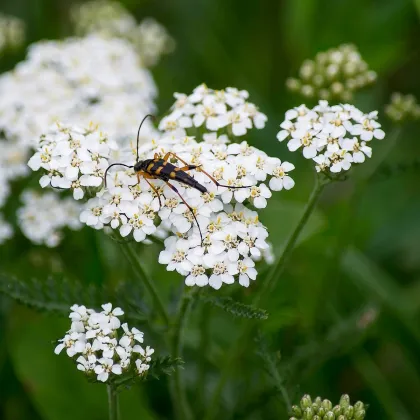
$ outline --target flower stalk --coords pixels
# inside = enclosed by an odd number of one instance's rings
[[[178,311],[175,323],[173,325],[170,337],[171,337],[171,352],[174,359],[180,358],[182,356],[183,342],[183,330],[189,314],[193,300],[194,293],[183,292],[179,305]],[[178,367],[172,376],[171,396],[175,412],[175,417],[179,419],[186,420],[192,419],[192,414],[187,399],[184,384],[182,380],[180,369]]]
[[[116,388],[112,383],[107,385],[108,402],[109,410],[109,420],[118,420],[119,418],[118,395]]]
[[[133,269],[141,280],[152,298],[154,302],[157,311],[158,311],[166,326],[170,324],[169,317],[164,304],[159,294],[152,281],[144,269],[142,264],[139,259],[136,249],[134,244],[128,244],[124,244],[122,247],[123,252],[130,263]]]
[[[297,225],[291,234],[287,241],[284,249],[270,269],[262,286],[255,296],[254,303],[258,303],[262,297],[271,291],[281,276],[285,268],[289,258],[298,240],[300,235],[307,223],[325,186],[332,181],[319,174],[317,174],[312,192],[304,211]]]

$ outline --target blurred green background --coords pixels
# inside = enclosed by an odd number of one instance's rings
[[[366,167],[379,167],[367,183],[357,170],[350,181],[329,186],[274,293],[263,304],[270,313],[269,320],[259,323],[270,352],[278,358],[278,370],[294,403],[306,392],[336,401],[343,392],[370,405],[366,419],[420,419],[420,172],[414,164],[420,157],[420,124],[410,124],[397,128],[384,118],[383,109],[393,91],[412,93],[420,99],[420,2],[409,0],[291,0],[277,1],[175,0],[145,1],[127,0],[122,2],[139,20],[150,15],[163,24],[178,44],[174,53],[165,57],[152,71],[160,92],[157,105],[162,113],[171,105],[173,92],[189,92],[202,82],[215,89],[231,86],[249,90],[251,101],[270,117],[265,129],[251,132],[248,140],[272,155],[295,163],[293,191],[276,194],[260,218],[268,227],[276,256],[297,219],[313,185],[312,165],[298,154],[291,155],[275,137],[286,110],[303,102],[285,90],[285,78],[295,75],[302,61],[323,50],[346,43],[355,43],[370,67],[378,73],[378,83],[356,96],[354,103],[364,111],[379,110],[381,123],[388,136],[399,135],[393,150],[387,150],[387,140],[375,143],[374,158]],[[105,388],[88,384],[67,358],[54,356],[52,341],[61,336],[68,326],[65,318],[35,313],[1,296],[0,305],[0,418],[10,420],[33,419],[53,420],[84,419],[99,420],[107,417]],[[187,390],[199,419],[203,404],[217,404],[221,419],[288,419],[281,396],[264,370],[253,339],[228,367],[229,353],[242,322],[230,318],[222,311],[196,304],[187,329],[185,354]],[[80,232],[68,232],[62,244],[54,250],[33,246],[20,234],[0,249],[1,271],[26,279],[63,273],[72,281],[109,287],[123,281],[136,281],[117,244],[86,227]],[[41,39],[65,38],[71,31],[68,15],[72,0],[3,0],[0,11],[20,17],[27,23],[28,44]],[[122,395],[122,419],[172,419],[166,379],[137,386]],[[147,267],[170,305],[182,282],[182,278],[153,263]],[[226,287],[220,291],[243,301],[249,300],[258,283],[248,290]],[[230,373],[220,399],[211,402],[211,395],[222,371]],[[0,60],[1,71],[11,68],[26,55],[23,50]],[[138,323],[158,351],[160,336],[148,331],[147,324]],[[138,248],[149,261],[156,260],[157,246]],[[6,210],[10,218],[18,204],[18,194]],[[202,361],[206,367],[206,377],[197,367]],[[202,342],[201,331],[210,331],[206,342]],[[403,171],[393,170],[403,162],[408,167]],[[16,195],[23,185],[15,184]]]

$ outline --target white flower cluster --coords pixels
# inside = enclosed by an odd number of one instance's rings
[[[162,158],[169,152],[174,153],[182,160],[175,163],[172,155],[169,161],[178,166],[184,166],[183,162],[200,167],[192,175],[208,192],[201,193],[196,189],[185,186],[174,179],[170,181],[176,191],[160,180],[149,181],[141,178],[139,184],[133,170],[111,170],[108,176],[106,189],[90,200],[81,215],[81,221],[97,229],[101,229],[106,225],[118,230],[123,238],[131,234],[136,241],[144,241],[148,235],[162,235],[162,231],[170,232],[171,236],[165,241],[166,250],[161,253],[159,261],[167,266],[168,270],[176,270],[187,277],[186,284],[203,286],[208,284],[217,289],[224,283],[232,283],[236,277],[243,286],[249,286],[249,279],[255,279],[254,262],[263,258],[270,259],[266,228],[258,221],[258,214],[241,204],[246,202],[257,208],[264,208],[272,194],[270,190],[291,189],[295,184],[287,172],[295,169],[293,165],[268,156],[263,152],[245,143],[222,144],[198,143],[191,137],[167,137],[141,146],[139,160],[151,159],[156,155]],[[247,187],[234,189],[216,185],[202,170],[206,172],[220,184],[235,187]],[[197,223],[203,235],[202,243]]]
[[[121,38],[130,42],[140,55],[143,64],[147,67],[155,65],[163,54],[169,53],[173,51],[175,44],[174,40],[169,36],[165,28],[152,18],[146,18],[138,25],[133,15],[118,2],[106,0],[95,0],[79,5],[74,6],[71,11],[72,20],[77,34],[82,36],[93,33],[109,38]]]
[[[44,188],[50,185],[55,188],[66,189],[71,189],[76,200],[83,198],[87,189],[91,187],[96,188],[102,184],[105,171],[109,164],[108,160],[113,150],[117,150],[117,144],[113,142],[95,126],[91,124],[89,128],[85,129],[73,126],[57,123],[50,127],[48,132],[40,137],[39,145],[35,154],[30,158],[28,165],[32,170],[37,171],[42,168],[47,173],[40,178],[40,185]]]
[[[45,129],[56,121],[65,121],[86,126],[92,121],[102,127],[113,139],[126,143],[127,139],[133,136],[140,117],[155,110],[156,87],[148,70],[141,68],[137,54],[127,42],[117,39],[108,40],[95,36],[81,39],[69,39],[62,41],[45,41],[34,44],[30,47],[27,59],[17,65],[15,69],[0,76],[0,129],[5,141],[1,141],[1,149],[7,151],[0,154],[0,164],[18,176],[24,174],[29,150]],[[142,135],[149,139],[154,127],[147,121],[142,131]]]
[[[14,49],[20,47],[24,43],[25,39],[25,23],[20,19],[16,17],[7,15],[0,13],[0,52],[1,52],[7,49]]]
[[[352,105],[347,104],[341,105],[329,105],[327,101],[319,101],[319,104],[312,109],[308,109],[304,104],[285,113],[285,120],[280,124],[281,129],[277,136],[279,142],[288,139],[287,148],[293,152],[301,148],[305,158],[314,160],[316,164],[316,171],[327,173],[336,173],[349,170],[352,164],[363,163],[366,156],[371,158],[372,150],[368,145],[372,139],[383,139],[385,134],[377,120],[377,111],[365,114]]]
[[[293,92],[297,92],[306,97],[318,99],[336,99],[346,101],[351,100],[354,92],[361,89],[375,81],[377,77],[376,73],[370,70],[367,63],[363,60],[356,46],[349,44],[343,44],[336,48],[329,49],[328,51],[318,53],[314,60],[305,60],[302,65],[299,72],[299,78],[289,78],[286,83],[287,87]]]
[[[13,236],[13,229],[11,225],[5,221],[1,213],[0,214],[0,245],[4,243]]]
[[[52,192],[40,194],[27,189],[22,195],[23,206],[17,210],[18,224],[23,234],[29,239],[36,244],[44,244],[49,247],[56,247],[61,242],[63,235],[61,231],[64,228],[69,228],[73,230],[78,230],[82,226],[77,218],[81,210],[81,206],[70,198],[60,199],[59,195]]]
[[[96,376],[97,381],[110,382],[117,376],[128,375],[144,376],[148,371],[154,349],[142,346],[144,339],[144,334],[136,328],[130,329],[126,323],[122,324],[119,317],[125,314],[120,307],[113,308],[111,303],[102,305],[102,312],[97,312],[82,305],[73,305],[70,309],[71,328],[59,342],[55,349],[57,355],[64,349],[69,357],[77,362],[77,369],[84,372],[88,375]]]
[[[202,127],[210,132],[217,132],[222,129],[227,129],[226,133],[236,136],[242,136],[246,134],[248,130],[254,127],[259,129],[264,128],[267,118],[255,105],[247,101],[249,95],[247,91],[229,87],[224,90],[213,90],[202,84],[194,89],[191,95],[187,95],[179,93],[174,94],[176,101],[172,107],[170,113],[162,119],[159,125],[160,130],[176,135],[197,135],[197,127]]]
[[[405,95],[396,92],[391,95],[391,102],[385,108],[385,113],[392,121],[397,122],[402,122],[408,120],[416,120],[420,119],[420,106],[417,102],[416,98],[412,94]]]

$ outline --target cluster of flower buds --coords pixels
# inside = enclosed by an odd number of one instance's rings
[[[58,344],[55,349],[55,353],[58,354],[65,349],[68,356],[76,362],[77,368],[94,380],[110,383],[114,382],[116,378],[131,380],[135,377],[143,377],[148,371],[154,349],[142,346],[144,339],[144,334],[136,328],[130,329],[126,323],[122,324],[119,318],[125,313],[119,307],[112,309],[112,303],[102,304],[102,312],[97,312],[82,305],[73,305],[70,309],[71,328],[62,339],[58,340]]]
[[[318,397],[313,401],[309,395],[304,395],[300,402],[300,406],[293,406],[291,411],[293,416],[289,420],[296,420],[300,419],[311,420],[323,420],[321,419],[330,420],[364,420],[366,413],[366,407],[360,400],[353,405],[350,404],[350,399],[348,395],[342,395],[339,404],[335,406],[329,400]]]
[[[23,204],[17,211],[19,226],[23,234],[35,244],[44,244],[49,247],[54,247],[58,246],[63,237],[62,229],[67,228],[74,230],[79,230],[82,226],[78,218],[81,211],[81,205],[70,198],[60,199],[60,196],[51,192],[40,194],[31,190],[26,190],[21,197]]]
[[[0,13],[0,52],[9,49],[14,49],[22,46],[25,40],[25,26],[24,22],[20,19],[16,17],[7,15]]]
[[[113,142],[93,124],[87,129],[57,123],[52,126],[47,133],[41,135],[36,153],[29,159],[28,166],[35,171],[42,169],[46,172],[40,179],[40,185],[44,188],[50,185],[55,188],[64,189],[71,189],[76,200],[83,198],[87,189],[101,186],[111,152],[117,149],[117,144]]]
[[[88,34],[95,33],[107,38],[120,38],[129,41],[140,55],[143,65],[147,67],[156,65],[162,55],[172,52],[175,46],[175,42],[169,35],[163,26],[151,18],[146,18],[138,25],[134,16],[119,2],[106,0],[95,0],[93,1],[74,6],[71,11],[71,15],[76,33],[83,36]]]
[[[363,88],[376,80],[376,73],[370,70],[367,63],[363,60],[359,52],[355,46],[350,44],[344,44],[317,54],[314,60],[305,60],[301,66],[299,73],[299,78],[290,78],[286,81],[286,85],[290,91],[296,92],[307,98],[322,99],[335,99],[345,101],[351,100],[354,92]]]
[[[391,101],[385,108],[385,112],[388,117],[394,122],[398,123],[403,122],[409,120],[420,120],[420,106],[417,102],[416,98],[412,94],[405,95],[396,92],[391,95]]]
[[[178,135],[182,136],[186,135],[202,136],[204,132],[211,133],[218,132],[219,135],[226,134],[237,136],[242,136],[254,127],[259,129],[264,128],[267,117],[262,113],[258,109],[255,105],[247,101],[249,95],[247,91],[229,87],[224,90],[213,90],[202,84],[196,88],[189,96],[179,93],[174,94],[176,101],[172,107],[170,113],[162,119],[159,125],[159,129],[169,134]],[[210,140],[214,140],[214,136],[210,136]]]
[[[330,106],[327,101],[319,101],[319,104],[312,109],[308,109],[304,104],[285,113],[285,120],[280,124],[281,129],[277,136],[279,142],[288,139],[287,148],[293,152],[301,148],[305,158],[314,160],[316,169],[328,176],[349,170],[352,165],[363,163],[367,157],[371,158],[372,148],[368,145],[372,139],[383,139],[385,134],[377,120],[377,111],[366,114],[350,104]]]

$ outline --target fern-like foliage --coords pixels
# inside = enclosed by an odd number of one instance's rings
[[[236,317],[252,319],[257,319],[264,320],[268,318],[268,313],[266,310],[262,309],[236,301],[229,297],[218,297],[212,296],[205,294],[200,294],[199,297],[201,300],[214,306],[218,307],[222,309],[228,313]]]
[[[52,276],[46,279],[33,279],[25,281],[4,274],[0,274],[0,292],[15,300],[23,305],[27,306],[39,311],[65,313],[69,313],[69,307],[76,303],[95,306],[95,302],[101,301],[104,297],[104,291],[97,287],[83,285],[79,282],[71,282],[59,276]]]
[[[152,359],[148,373],[148,377],[152,377],[158,379],[162,376],[166,375],[170,375],[177,369],[181,367],[184,363],[181,358],[173,358],[170,356],[163,357],[157,358]]]
[[[26,281],[20,280],[14,277],[4,274],[0,274],[0,292],[21,304],[41,312],[50,312],[60,314],[67,316],[69,312],[69,308],[74,304],[84,305],[87,307],[99,309],[102,304],[110,302],[115,306],[119,306],[124,309],[126,317],[138,321],[143,321],[147,319],[145,312],[146,308],[143,299],[143,295],[131,284],[122,284],[115,290],[108,290],[101,286],[92,284],[86,285],[74,280],[71,281],[60,276],[52,276],[46,279],[33,279]]]

